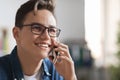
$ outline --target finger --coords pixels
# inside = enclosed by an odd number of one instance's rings
[[[68,47],[68,45],[58,42],[54,43],[59,47],[62,47],[66,49],[70,49]]]
[[[75,63],[72,61],[74,60],[72,60],[66,56],[59,56],[58,55],[57,60],[55,65],[62,64],[62,63],[67,64],[65,63],[71,64]]]
[[[69,51],[70,50],[60,47],[56,48],[55,47],[55,51],[60,52],[60,55],[69,57],[70,59],[71,57]]]
[[[62,47],[66,49],[69,49],[68,45],[66,45],[62,43],[59,42],[59,41],[52,39],[50,40],[52,40],[52,44],[57,47]]]
[[[62,43],[58,43],[59,47],[58,48],[62,50],[66,53],[67,53],[67,56],[70,57],[71,57],[70,54],[68,45],[66,45]],[[68,53],[69,53],[69,54],[68,55]]]
[[[57,46],[58,44],[58,43],[57,39],[51,39],[52,46]]]

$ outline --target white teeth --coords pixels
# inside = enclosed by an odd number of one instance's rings
[[[44,47],[48,47],[48,45],[46,44],[38,44],[38,46]]]

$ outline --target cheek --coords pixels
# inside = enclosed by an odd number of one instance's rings
[[[38,35],[32,35],[32,37],[34,40],[39,39],[40,36]]]
[[[20,39],[20,41],[22,45],[26,44],[31,45],[34,39],[32,35],[27,33],[28,32],[23,32],[25,33],[21,34]]]

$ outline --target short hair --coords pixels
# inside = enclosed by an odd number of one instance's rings
[[[35,11],[38,10],[40,10],[45,9],[49,11],[54,15],[52,16],[56,16],[54,14],[55,2],[52,0],[30,0],[26,2],[27,3],[22,4],[20,8],[18,10],[16,14],[15,21],[15,26],[20,28],[24,27],[22,26],[26,16],[29,12],[34,11],[33,15],[34,14],[35,16]]]

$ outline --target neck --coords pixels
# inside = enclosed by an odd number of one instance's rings
[[[24,74],[30,76],[34,74],[39,71],[42,65],[42,63],[43,59],[36,59],[31,56],[31,57],[26,56],[25,53],[19,52],[18,50],[18,55],[21,65],[22,69]]]

